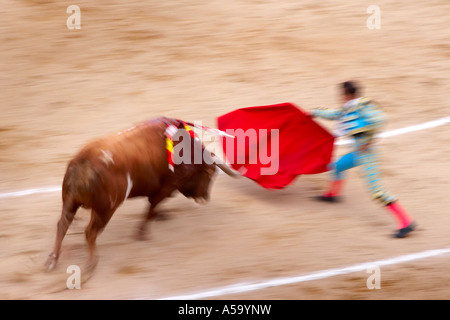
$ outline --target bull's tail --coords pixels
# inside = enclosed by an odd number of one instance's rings
[[[98,180],[96,172],[89,161],[85,159],[81,159],[70,163],[64,177],[62,189],[63,191],[63,203],[68,206],[68,210],[72,206],[76,205],[88,208],[92,206],[93,195],[95,194],[95,185]]]

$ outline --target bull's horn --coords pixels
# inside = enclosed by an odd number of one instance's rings
[[[226,164],[219,158],[214,154],[208,150],[208,152],[207,153],[210,158],[211,156],[211,163],[213,163],[223,171],[223,172],[232,177],[235,177],[240,176],[235,172]]]
[[[229,166],[223,163],[220,163],[216,162],[216,166],[220,168],[223,172],[232,177],[235,177],[240,176],[234,172]]]

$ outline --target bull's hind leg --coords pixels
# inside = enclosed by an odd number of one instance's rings
[[[53,250],[50,254],[45,264],[47,271],[54,269],[59,258],[62,242],[66,234],[69,227],[73,220],[79,205],[75,204],[70,201],[64,201],[61,217],[57,224],[57,231],[56,238]]]
[[[87,269],[91,271],[96,267],[98,261],[98,257],[96,244],[96,240],[98,235],[105,227],[109,221],[113,214],[115,210],[101,211],[97,211],[92,208],[91,214],[91,218],[89,223],[85,230],[86,240],[88,244],[89,250],[89,255]]]

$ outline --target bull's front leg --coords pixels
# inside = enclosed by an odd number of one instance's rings
[[[140,241],[147,240],[147,226],[150,220],[156,216],[158,214],[157,213],[154,209],[155,206],[152,204],[150,204],[150,207],[148,212],[145,218],[141,223],[138,228],[138,231],[136,236],[137,238],[137,240],[142,240]]]
[[[157,212],[155,211],[155,207],[162,201],[166,198],[171,195],[171,194],[174,190],[174,188],[165,188],[167,189],[162,189],[157,195],[151,196],[148,197],[150,204],[149,209],[144,220],[141,223],[138,228],[137,236],[136,236],[138,240],[147,240],[147,230],[148,224],[151,220],[157,216]]]

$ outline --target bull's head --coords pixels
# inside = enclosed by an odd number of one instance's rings
[[[199,140],[193,143],[201,144],[202,156],[203,154],[201,163],[196,164],[193,162],[190,164],[181,164],[175,167],[175,173],[180,177],[178,189],[183,195],[189,198],[194,198],[195,202],[202,203],[209,200],[209,190],[212,179],[216,172],[216,168],[220,169],[229,176],[236,177],[237,175],[219,158],[204,147]]]

